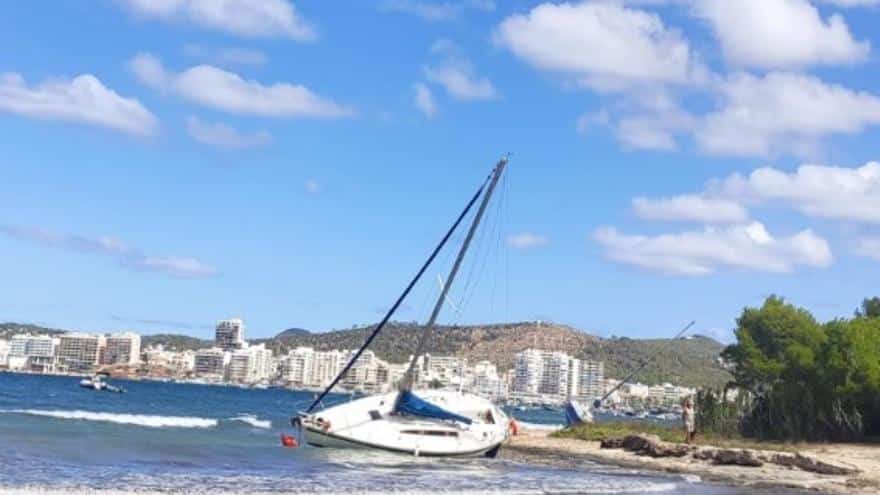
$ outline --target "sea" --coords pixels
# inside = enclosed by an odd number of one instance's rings
[[[533,463],[503,453],[496,459],[427,459],[375,452],[308,447],[284,448],[280,442],[280,433],[295,433],[288,423],[291,415],[307,406],[315,394],[281,389],[244,389],[226,386],[115,380],[111,382],[128,390],[125,394],[98,392],[78,387],[79,378],[73,377],[0,373],[0,493],[43,494],[112,493],[182,493],[423,494],[467,493],[540,494],[677,494],[735,495],[755,492],[748,489],[707,484],[697,478],[635,471],[585,462]],[[552,428],[562,422],[562,411],[514,411],[521,422]],[[351,400],[347,395],[334,395],[329,402]]]

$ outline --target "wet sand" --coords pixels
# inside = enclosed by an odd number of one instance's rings
[[[696,476],[705,481],[758,488],[784,488],[814,491],[831,494],[876,495],[880,492],[880,446],[852,444],[825,444],[807,445],[800,449],[800,453],[826,462],[853,467],[859,470],[857,474],[843,475],[824,475],[795,468],[766,463],[759,467],[728,465],[717,465],[688,456],[680,458],[671,457],[655,458],[640,455],[620,449],[602,449],[598,442],[549,437],[547,431],[523,431],[511,439],[502,454],[530,462],[572,464],[582,460],[634,469],[650,470]]]

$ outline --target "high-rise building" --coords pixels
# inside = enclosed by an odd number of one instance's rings
[[[215,335],[215,345],[220,348],[229,351],[243,348],[245,343],[244,336],[244,322],[240,319],[236,318],[234,319],[222,320],[217,323]]]
[[[313,380],[312,375],[315,364],[315,352],[313,348],[307,347],[299,347],[292,350],[285,356],[279,360],[279,368],[281,379],[291,386],[311,386]]]
[[[577,395],[584,399],[589,399],[600,398],[604,393],[604,363],[600,361],[583,360],[580,362],[579,385],[579,391]]]
[[[230,354],[222,349],[218,348],[210,348],[208,349],[200,349],[195,354],[193,371],[197,376],[213,380],[222,380],[225,374],[226,365],[229,364]]]
[[[59,343],[57,349],[57,357],[60,366],[69,371],[91,372],[96,365],[101,362],[101,357],[105,347],[105,337],[101,335],[78,333],[66,333],[59,336]]]
[[[580,361],[563,352],[534,349],[528,349],[516,354],[515,359],[513,392],[523,395],[548,395],[562,398],[577,395],[580,378]]]
[[[268,379],[270,375],[270,367],[272,354],[271,350],[266,348],[264,344],[253,346],[245,346],[244,348],[235,350],[229,353],[229,358],[226,376],[229,381],[241,383],[253,383]]]
[[[106,337],[106,344],[101,363],[107,365],[113,365],[117,364],[130,365],[140,362],[141,346],[141,339],[140,335],[130,332],[111,334]]]

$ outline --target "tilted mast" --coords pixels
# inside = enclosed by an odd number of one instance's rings
[[[364,343],[328,386],[315,398],[305,412],[306,414],[312,412],[339,382],[353,366],[361,355],[382,330],[448,241],[487,187],[488,182],[489,188],[475,220],[468,235],[466,243],[456,262],[455,268],[449,280],[451,282],[464,254],[464,250],[470,242],[477,224],[485,209],[488,199],[508,161],[506,157],[500,160],[493,171],[484,181],[461,212],[453,224],[393,305],[387,312],[381,321],[368,336]],[[436,318],[439,308],[435,308],[430,321],[430,327]],[[419,349],[423,349],[426,337],[424,334],[419,343]],[[443,291],[440,301],[444,298],[450,284],[447,284]],[[300,419],[292,417],[291,421],[295,424]],[[412,372],[412,366],[406,375],[409,376]]]
[[[415,368],[421,356],[425,351],[425,347],[433,332],[435,323],[449,290],[452,285],[487,207],[494,191],[506,167],[508,160],[506,155],[499,160],[494,170],[488,187],[460,250],[445,283],[442,288],[441,293],[425,326],[410,364],[398,388],[402,391],[410,391],[414,381]]]

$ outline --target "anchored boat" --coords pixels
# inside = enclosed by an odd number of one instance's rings
[[[301,428],[309,445],[321,447],[377,449],[416,456],[495,456],[508,436],[511,423],[503,411],[490,401],[470,393],[445,390],[414,390],[416,365],[430,340],[436,320],[507,163],[505,156],[496,165],[418,272],[362,346],[334,380],[313,402],[308,409],[291,420],[294,426]],[[381,331],[478,201],[479,206],[445,284],[441,284],[441,292],[421,335],[413,358],[397,390],[389,393],[370,396],[332,407],[320,408],[323,399],[338,383]]]

